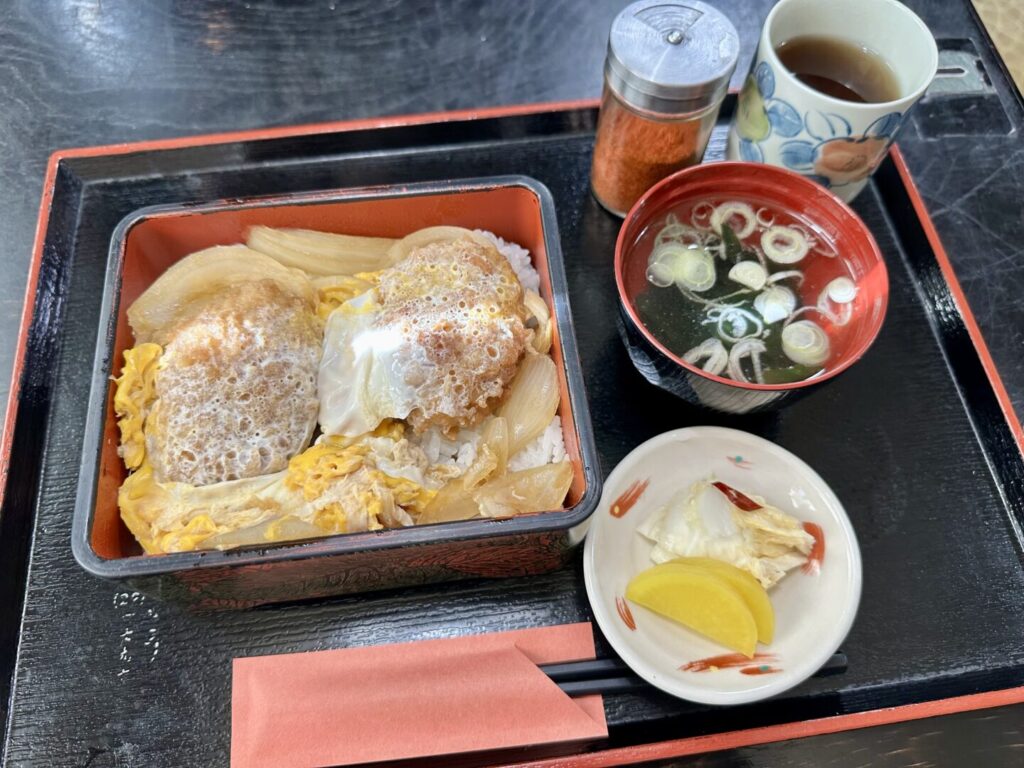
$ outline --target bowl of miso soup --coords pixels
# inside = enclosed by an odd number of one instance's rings
[[[888,298],[888,279],[885,264],[876,242],[863,221],[839,198],[810,180],[782,168],[747,162],[719,162],[692,167],[674,174],[650,189],[628,213],[616,243],[615,272],[620,302],[620,330],[634,365],[650,382],[696,404],[731,414],[773,409],[839,374],[866,354],[883,324]]]

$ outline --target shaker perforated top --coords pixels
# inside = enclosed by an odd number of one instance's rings
[[[715,8],[698,0],[683,3],[660,0],[641,0],[626,7],[614,20],[611,28],[605,72],[607,82],[626,102],[641,109],[665,113],[684,113],[697,111],[717,103],[724,95],[736,65],[740,46],[738,33],[728,18]]]

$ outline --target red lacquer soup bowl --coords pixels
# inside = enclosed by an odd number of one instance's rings
[[[745,413],[776,408],[842,373],[865,354],[881,330],[888,299],[887,270],[879,248],[865,223],[839,198],[807,178],[779,167],[743,162],[719,162],[684,169],[654,186],[639,200],[626,217],[616,244],[615,269],[621,319],[620,331],[635,367],[652,383],[692,403],[729,413]],[[722,368],[722,357],[736,344],[725,340],[716,365],[709,355],[688,356],[685,349],[672,349],[647,326],[637,305],[652,291],[674,290],[673,285],[658,287],[648,277],[648,264],[658,236],[674,214],[684,226],[716,232],[711,213],[725,203],[737,203],[756,214],[752,231],[743,238],[742,247],[757,250],[758,233],[767,234],[771,226],[797,228],[811,245],[806,255],[792,264],[779,264],[758,256],[770,269],[769,283],[738,296],[750,304],[760,291],[783,284],[800,311],[789,320],[810,320],[828,335],[828,357],[810,378],[782,383],[760,383],[748,374],[741,381]],[[782,331],[787,322],[756,311],[748,306],[738,336],[763,324],[762,340]],[[840,276],[851,280],[856,289],[850,300],[849,282],[841,305],[825,302],[825,313],[814,308],[829,294],[826,289]],[[691,302],[696,313],[705,311],[692,290],[687,297],[680,291],[679,302]],[[723,245],[714,258],[726,258]],[[714,327],[713,314],[703,323]],[[743,223],[743,215],[726,221]],[[716,332],[709,326],[709,339]]]

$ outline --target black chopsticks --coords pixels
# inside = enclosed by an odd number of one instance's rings
[[[619,658],[602,658],[590,660],[540,665],[540,669],[567,695],[573,697],[595,694],[608,695],[643,691],[650,688],[649,684],[636,675]],[[819,669],[815,676],[820,677],[841,673],[847,669],[848,659],[842,651],[838,651]]]

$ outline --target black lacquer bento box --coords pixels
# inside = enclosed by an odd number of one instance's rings
[[[72,533],[73,555],[85,569],[97,576],[120,581],[152,596],[215,607],[241,607],[470,577],[497,577],[543,573],[561,566],[582,537],[581,527],[599,502],[601,483],[569,303],[553,199],[544,184],[523,175],[374,187],[209,203],[155,206],[129,214],[115,230],[109,252]],[[116,494],[127,473],[118,452],[118,429],[113,407],[114,384],[124,349],[133,345],[125,309],[169,266],[191,253],[212,246],[242,242],[249,227],[256,225],[301,228],[370,236],[399,237],[418,229],[442,224],[487,230],[528,249],[541,279],[540,292],[555,320],[552,353],[558,373],[564,443],[574,471],[572,483],[563,509],[503,519],[479,519],[341,535],[278,545],[154,555],[145,554],[120,518]]]

